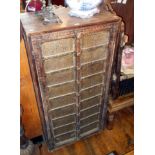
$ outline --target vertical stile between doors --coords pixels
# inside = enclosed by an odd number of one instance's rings
[[[80,131],[80,108],[79,104],[80,102],[80,98],[81,82],[81,65],[80,61],[81,51],[80,43],[81,37],[81,33],[79,32],[75,32],[76,38],[76,44],[75,42],[76,46],[75,44],[76,48],[76,55],[75,53],[76,59],[76,104],[77,112],[76,117],[77,115],[76,122],[77,120],[76,125],[76,130],[77,128],[76,132],[76,136],[78,136],[75,138],[79,139]]]

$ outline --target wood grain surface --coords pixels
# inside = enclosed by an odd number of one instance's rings
[[[66,9],[65,7],[60,7],[56,9],[55,9],[54,13],[59,17],[62,22],[63,23],[56,23],[44,25],[43,22],[43,20],[40,20],[40,17],[34,13],[21,13],[20,17],[22,25],[24,30],[27,35],[32,35],[44,33],[57,31],[57,30],[74,29],[86,26],[91,26],[99,24],[106,24],[121,21],[121,18],[116,15],[111,13],[107,11],[103,11],[102,13],[96,15],[91,18],[83,19],[75,17],[72,17],[68,15],[69,11],[69,8]]]
[[[130,152],[129,152],[126,154],[124,155],[134,155],[134,150]]]
[[[22,120],[24,127],[25,131],[25,135],[29,138],[33,138],[38,136],[42,134],[41,124],[40,121],[37,105],[35,96],[33,86],[31,77],[29,68],[28,61],[24,44],[24,42],[25,41],[21,40],[20,45],[20,102],[22,105],[23,109],[23,113]]]
[[[122,109],[133,105],[134,103],[134,94],[132,93],[118,97],[116,100],[110,100],[110,104],[108,108],[108,110],[110,113],[118,111]]]

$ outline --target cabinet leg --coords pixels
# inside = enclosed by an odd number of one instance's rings
[[[113,128],[114,122],[114,118],[115,114],[113,113],[110,114],[109,112],[108,117],[107,128],[108,130],[112,130]]]

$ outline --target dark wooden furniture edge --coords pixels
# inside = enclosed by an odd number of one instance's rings
[[[132,93],[125,95],[119,97],[115,100],[110,99],[109,104],[108,112],[109,111],[111,113],[122,109],[126,107],[131,106],[134,104],[134,94]]]
[[[132,93],[125,95],[121,96],[114,100],[112,99],[111,98],[109,102],[108,113],[107,127],[109,130],[113,129],[113,127],[115,112],[116,112],[123,109],[127,107],[133,106],[134,104],[134,93]]]
[[[123,49],[126,42],[126,40],[127,36],[124,33],[124,24],[122,21],[121,25],[120,32],[118,36],[118,40],[116,41],[118,41],[117,46],[115,49],[116,50],[115,55],[115,60],[113,64],[113,70],[111,84],[111,95],[113,99],[117,99],[119,96],[119,87],[120,77],[121,71],[120,73],[121,67],[122,49]]]

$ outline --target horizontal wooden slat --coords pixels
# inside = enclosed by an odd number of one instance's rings
[[[75,68],[69,68],[71,69],[60,70],[62,71],[57,71],[52,73],[46,74],[47,85],[51,85],[60,83],[68,81],[75,79],[75,75],[74,77],[75,72]]]
[[[81,56],[81,63],[91,62],[92,61],[102,59],[100,58],[106,59],[107,55],[107,49],[108,51],[107,46],[108,45],[104,45],[104,46],[92,48],[91,49],[83,50]]]
[[[60,108],[56,110],[52,110],[51,112],[51,110],[49,111],[53,119],[54,118],[65,117],[65,115],[69,115],[75,113],[75,105],[71,105],[63,108]]]
[[[92,125],[93,124],[98,124],[99,122],[99,120],[93,120],[95,121],[91,121],[90,123],[83,125],[85,126],[80,126],[80,129],[82,129]]]
[[[93,74],[103,71],[102,72],[106,71],[105,70],[105,61],[103,60],[99,61],[91,62],[87,64],[81,66],[81,77],[87,76]]]
[[[70,82],[63,84],[51,87],[48,88],[49,96],[50,97],[54,97],[66,94],[67,93],[74,93],[75,91],[75,82],[73,81],[71,82]]]
[[[101,90],[102,86],[100,83],[100,85],[94,86],[90,88],[84,90],[80,92],[81,100],[89,98],[96,95],[101,94]]]
[[[58,54],[66,52],[73,52],[75,49],[75,45],[74,40],[76,39],[72,38],[66,38],[68,39],[55,40],[48,42],[43,43],[42,46],[42,52],[43,58],[45,58]]]
[[[72,141],[76,139],[76,137],[74,136],[76,136],[75,132],[71,132],[66,134],[65,134],[55,138],[55,140],[57,144],[55,145],[60,145],[70,142],[68,141]]]
[[[80,117],[81,118],[83,118],[88,117],[88,116],[96,113],[99,112],[99,106],[95,106],[93,107],[92,107],[86,110],[82,111],[81,110]]]
[[[70,94],[65,96],[59,97],[49,100],[49,109],[52,109],[60,107],[65,106],[69,104],[75,103],[76,101],[76,94],[74,93]]]
[[[55,136],[62,134],[67,132],[72,131],[76,129],[75,123],[73,124],[65,125],[62,127],[60,127],[56,129],[54,129],[54,132]]]
[[[88,136],[100,130],[99,129],[98,127],[96,128],[95,128],[86,132],[85,132],[81,134],[80,135],[81,138],[84,137]]]
[[[74,66],[73,53],[69,54],[68,54],[57,57],[49,58],[51,59],[44,60],[44,64],[45,72],[47,73],[53,71],[57,71],[57,70],[65,68]]]
[[[71,115],[66,117],[65,116],[61,118],[53,120],[51,118],[52,123],[53,121],[54,128],[60,127],[66,124],[68,124],[74,122],[75,122],[76,118],[75,119],[75,115]]]
[[[99,128],[99,123],[97,122],[90,124],[87,126],[81,129],[80,130],[80,135],[86,134],[84,135],[90,134],[91,131],[92,133],[95,132],[91,130],[98,130]]]
[[[92,106],[100,103],[100,100],[101,96],[97,96],[92,98],[91,98],[87,100],[83,101],[80,102],[80,107],[81,111],[83,109],[85,109]]]
[[[64,125],[59,124],[59,126],[55,127],[53,127],[54,131],[55,129],[64,128],[62,127],[70,125],[75,124],[75,121],[76,120],[73,120],[74,122],[66,123],[68,124],[62,124]],[[64,118],[63,117],[63,119],[64,119]]]
[[[83,36],[81,41],[82,47],[82,48],[95,47],[93,46],[103,45],[103,44],[108,42],[109,40],[109,32],[107,31],[102,31],[93,33],[88,33],[84,35]]]
[[[95,104],[91,106],[84,109],[81,109],[81,112],[86,111],[95,107],[101,106],[99,104]]]
[[[89,87],[100,83],[103,83],[103,76],[104,76],[102,72],[101,74],[97,74],[97,75],[90,76],[81,80],[81,89]]]
[[[69,104],[58,107],[50,109],[48,110],[52,111],[57,110],[61,108],[65,108],[69,106],[75,105],[75,103],[69,103],[71,104],[67,103]]]
[[[83,118],[80,118],[81,121],[90,117],[97,115],[99,115],[99,112],[97,112],[95,113]]]
[[[80,126],[82,127],[91,123],[95,121],[99,121],[99,115],[97,114],[92,116],[91,116],[82,120],[80,120]]]

